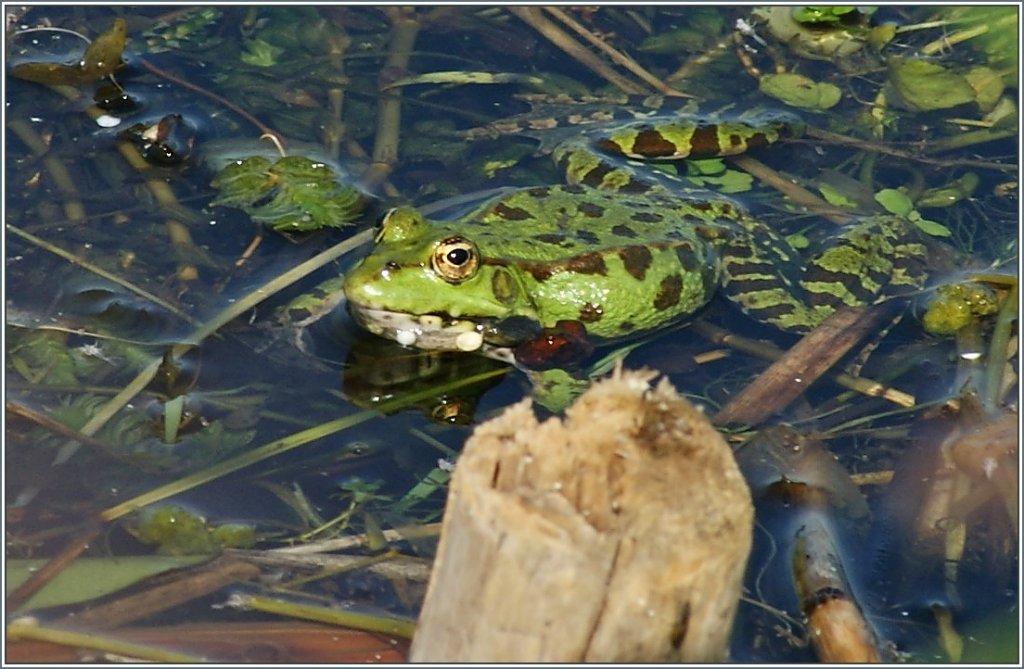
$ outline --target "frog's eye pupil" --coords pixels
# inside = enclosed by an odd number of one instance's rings
[[[454,265],[461,266],[470,260],[470,254],[468,250],[464,248],[457,248],[448,252],[447,256],[447,260]]]

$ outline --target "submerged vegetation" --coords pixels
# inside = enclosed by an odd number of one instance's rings
[[[1019,598],[1017,512],[1019,74],[1016,7],[623,7],[586,7],[62,7],[9,8],[6,119],[6,487],[8,612],[30,601],[39,629],[12,628],[9,639],[37,635],[62,644],[61,628],[106,617],[118,628],[160,612],[218,625],[219,607],[233,593],[326,611],[343,599],[384,614],[384,628],[419,611],[451,470],[472,427],[529,393],[574,394],[615,365],[656,368],[712,416],[740,455],[765,533],[756,540],[730,652],[740,661],[807,661],[808,612],[793,606],[793,513],[821,503],[835,526],[850,593],[858,597],[885,659],[1007,661],[1017,652],[1003,630]],[[688,323],[597,350],[574,368],[544,378],[477,355],[414,350],[361,331],[340,306],[339,284],[387,211],[408,204],[437,219],[454,219],[503,188],[560,183],[547,152],[588,124],[650,116],[730,114],[763,108],[794,114],[804,128],[775,147],[750,155],[654,165],[668,177],[739,200],[798,249],[820,246],[840,223],[883,212],[907,220],[936,242],[926,287],[902,301],[798,338],[753,323],[718,298]],[[139,576],[61,600],[59,578],[93,581],[108,572],[90,565],[139,559]],[[132,596],[179,578],[181,598],[155,603]],[[157,649],[132,645],[136,658],[167,659]],[[541,357],[566,341],[549,332]],[[95,636],[96,647],[120,654],[122,647]],[[213,561],[183,570],[196,553]]]

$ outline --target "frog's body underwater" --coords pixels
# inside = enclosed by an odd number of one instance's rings
[[[473,351],[523,363],[527,347],[563,325],[583,326],[587,340],[605,341],[655,330],[695,314],[719,292],[755,319],[795,333],[810,330],[841,306],[871,304],[892,293],[914,290],[923,284],[924,251],[902,219],[880,215],[846,228],[824,252],[804,266],[791,246],[770,228],[722,197],[670,187],[665,177],[642,176],[636,169],[638,159],[672,160],[733,154],[774,141],[789,128],[785,119],[767,123],[686,121],[676,118],[669,122],[636,122],[598,133],[591,132],[558,146],[553,155],[565,171],[568,184],[511,190],[456,221],[428,221],[412,208],[392,209],[384,218],[372,252],[346,274],[344,292],[355,320],[372,332],[421,349]]]

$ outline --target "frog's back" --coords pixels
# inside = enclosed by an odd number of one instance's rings
[[[721,276],[713,248],[696,232],[705,217],[651,198],[634,198],[577,184],[521,189],[499,198],[460,222],[459,231],[476,243],[485,264],[500,265],[517,273],[529,293],[544,325],[550,326],[559,320],[576,320],[585,323],[591,336],[613,338],[666,325],[701,308],[712,297]]]
[[[485,258],[498,258],[557,263],[590,253],[613,253],[624,247],[702,243],[694,227],[701,219],[688,220],[676,208],[667,208],[664,202],[647,198],[635,198],[579,185],[556,185],[517,190],[498,198],[459,222],[459,229],[475,240]]]

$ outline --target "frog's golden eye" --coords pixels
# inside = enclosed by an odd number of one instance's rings
[[[431,261],[433,269],[447,281],[453,283],[459,283],[472,277],[476,272],[479,266],[479,254],[474,244],[460,237],[453,237],[442,241],[435,247]]]

